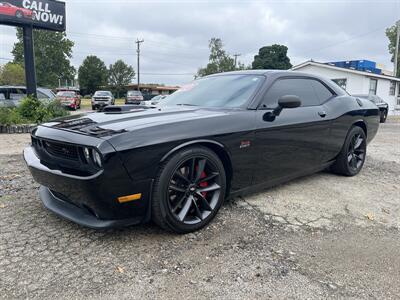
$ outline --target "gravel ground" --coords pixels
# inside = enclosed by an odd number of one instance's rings
[[[219,298],[224,299],[307,298],[311,299],[332,298],[387,298],[398,299],[400,295],[400,196],[400,121],[389,122],[382,125],[377,136],[369,146],[367,160],[361,174],[352,178],[341,177],[324,172],[310,176],[246,197],[233,199],[225,204],[212,225],[197,233],[185,235],[175,235],[167,233],[150,224],[123,229],[98,232],[84,228],[59,218],[43,209],[37,194],[38,185],[32,181],[20,154],[24,145],[29,142],[29,135],[0,135],[0,298],[59,298],[78,299],[82,298],[135,299],[194,298],[198,299]]]

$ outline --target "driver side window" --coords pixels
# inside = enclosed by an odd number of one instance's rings
[[[270,108],[274,108],[277,106],[279,98],[285,95],[294,95],[300,98],[302,107],[309,106],[313,106],[320,105],[320,101],[316,93],[314,88],[312,79],[296,78],[286,78],[284,79],[279,79],[273,83],[272,87],[268,90],[264,98],[262,105]]]

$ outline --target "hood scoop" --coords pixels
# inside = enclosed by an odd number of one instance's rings
[[[120,106],[112,105],[111,106],[107,106],[101,111],[107,114],[116,114],[127,113],[140,112],[150,108],[151,107],[136,105],[124,105]]]

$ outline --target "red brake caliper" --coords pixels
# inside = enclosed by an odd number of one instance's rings
[[[201,187],[206,187],[208,186],[208,182],[202,182],[198,185]],[[206,177],[206,173],[203,171],[200,177],[201,179]],[[202,197],[206,197],[207,193],[208,192],[202,192],[200,193],[204,196]]]

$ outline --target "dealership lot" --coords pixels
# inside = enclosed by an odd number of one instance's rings
[[[29,142],[29,135],[1,135],[0,144],[0,297],[9,298],[23,297],[36,298],[144,298],[227,298],[232,299],[269,298],[304,298],[317,299],[327,297],[379,298],[398,298],[400,294],[400,271],[400,235],[400,121],[397,117],[381,125],[377,136],[369,146],[366,164],[358,176],[349,178],[324,172],[310,176],[261,192],[227,202],[214,222],[205,230],[184,236],[167,233],[150,224],[118,230],[94,231],[63,220],[46,211],[40,203],[37,193],[38,186],[32,179],[21,157],[22,148]]]

